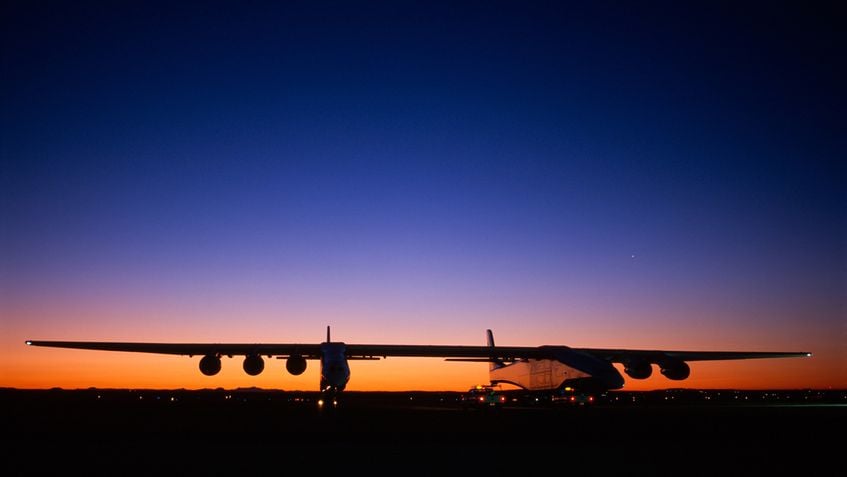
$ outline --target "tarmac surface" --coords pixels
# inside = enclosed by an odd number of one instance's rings
[[[387,474],[448,475],[586,471],[593,475],[836,475],[843,470],[843,435],[847,419],[847,393],[762,393],[716,392],[610,393],[590,402],[536,400],[533,396],[506,394],[502,404],[496,407],[464,401],[462,393],[344,393],[335,405],[329,400],[320,405],[318,393],[293,393],[253,390],[218,391],[94,390],[0,390],[2,411],[3,475],[31,475],[70,471],[91,474],[239,475],[270,469],[273,475],[324,471]]]

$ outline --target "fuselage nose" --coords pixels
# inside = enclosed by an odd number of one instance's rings
[[[330,387],[336,390],[343,390],[350,378],[350,371],[345,352],[345,347],[343,343],[322,343],[321,379],[323,388]]]
[[[605,372],[599,375],[596,375],[595,378],[599,379],[603,382],[604,386],[608,389],[619,389],[623,387],[625,381],[623,377],[618,370],[610,366],[611,369],[609,369]]]
[[[558,361],[579,371],[587,375],[593,380],[595,384],[607,389],[621,389],[624,385],[624,379],[611,362],[596,357],[590,354],[564,347],[549,347]]]
[[[344,363],[326,363],[322,369],[321,386],[323,390],[330,390],[335,392],[342,391],[345,389],[350,377],[349,367]]]
[[[325,367],[324,374],[325,379],[333,384],[337,385],[342,383],[346,383],[349,378],[349,369],[341,363],[330,363]]]

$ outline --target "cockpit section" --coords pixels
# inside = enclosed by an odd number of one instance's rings
[[[346,355],[346,345],[342,343],[326,342],[321,344],[321,391],[328,392],[339,392],[344,390],[350,378],[350,371]]]

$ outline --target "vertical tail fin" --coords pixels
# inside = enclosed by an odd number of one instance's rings
[[[503,367],[505,365],[500,359],[495,359],[492,355],[489,367],[490,371]],[[487,338],[487,346],[491,348],[495,348],[495,344],[492,330],[487,328],[486,332]]]
[[[330,327],[328,324],[326,334],[326,341],[327,343],[331,342],[330,333]]]

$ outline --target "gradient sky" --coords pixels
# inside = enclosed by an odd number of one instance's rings
[[[627,380],[627,389],[678,387],[847,387],[847,209],[845,163],[844,33],[837,12],[824,5],[673,2],[664,4],[529,2],[53,2],[12,1],[2,5],[2,111],[0,137],[0,387],[236,387],[318,389],[316,362],[299,378],[285,374],[283,361],[272,361],[260,377],[245,376],[239,360],[226,360],[218,377],[201,376],[196,358],[27,348],[24,339],[228,342],[320,342],[331,324],[334,339],[353,343],[483,344],[485,328],[492,328],[499,344],[814,352],[814,359],[694,363],[689,381]],[[487,365],[391,357],[381,362],[353,362],[350,389],[464,389],[487,380]]]

